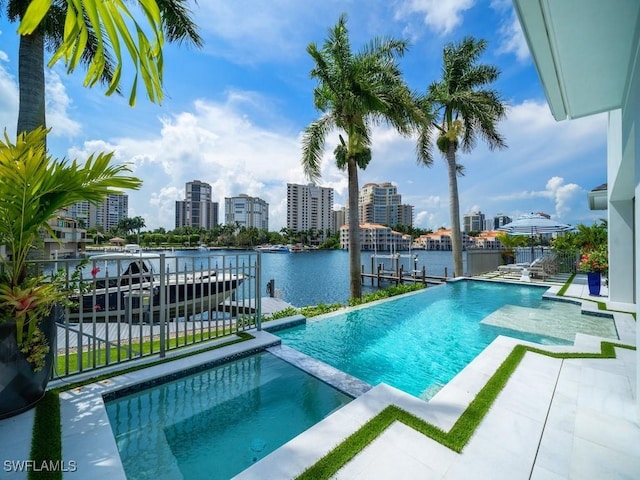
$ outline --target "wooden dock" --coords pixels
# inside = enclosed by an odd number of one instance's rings
[[[227,300],[218,306],[218,311],[224,311],[233,315],[244,314],[253,314],[256,312],[255,301],[254,299],[242,301],[228,300]],[[269,297],[261,297],[261,315],[269,315],[293,306],[287,302],[279,298]]]
[[[425,267],[405,272],[402,265],[395,264],[397,268],[391,270],[383,268],[383,264],[378,264],[375,269],[372,261],[371,273],[366,273],[363,264],[361,274],[361,280],[363,284],[367,284],[367,278],[370,282],[370,285],[379,287],[386,282],[397,285],[407,283],[421,283],[425,285],[437,285],[445,283],[447,279],[445,268],[445,276],[427,275]]]

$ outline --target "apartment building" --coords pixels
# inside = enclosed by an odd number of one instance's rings
[[[436,232],[419,236],[414,241],[415,248],[422,248],[426,250],[439,250],[450,251],[452,248],[451,233],[451,229],[441,229]],[[462,232],[462,238],[463,250],[475,245],[474,239],[468,236],[466,233]]]
[[[245,194],[240,194],[239,196],[231,197],[225,197],[225,224],[230,225],[237,225],[248,228],[253,227],[262,230],[269,231],[269,204],[265,201],[257,197],[251,197]]]
[[[185,188],[186,193],[184,201],[176,201],[175,222],[175,228],[186,227],[203,228],[209,230],[218,224],[218,203],[212,201],[212,189],[209,184],[198,180],[186,183]]]
[[[485,230],[485,215],[478,211],[468,213],[463,216],[463,232],[469,233],[470,232],[477,232]]]
[[[411,249],[411,236],[392,230],[390,227],[377,224],[367,223],[362,223],[359,227],[361,250],[366,251],[402,251]],[[342,249],[348,249],[349,243],[349,229],[348,225],[343,225],[340,229],[340,245]]]
[[[321,187],[311,184],[304,185],[287,183],[287,212],[286,227],[296,232],[313,232],[313,243],[320,243],[327,238],[327,232],[333,232],[333,204],[334,192],[332,188],[326,187]]]
[[[78,226],[86,229],[95,227],[99,227],[106,231],[117,226],[121,219],[128,217],[128,194],[113,193],[108,195],[102,203],[98,205],[85,201],[78,202],[68,208],[63,215],[67,218],[75,220]]]
[[[402,197],[397,191],[397,187],[388,181],[380,184],[372,183],[367,183],[359,190],[358,203],[360,223],[365,223],[385,225],[393,227],[399,225],[410,227],[413,225],[413,206],[402,203]]]

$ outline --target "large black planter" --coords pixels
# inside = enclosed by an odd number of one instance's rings
[[[45,367],[35,373],[32,364],[26,360],[25,356],[19,349],[16,339],[16,325],[11,323],[0,323],[0,419],[16,415],[33,407],[44,395],[49,380],[51,376],[53,362],[56,346],[55,340],[57,327],[55,321],[55,308],[49,317],[40,322],[40,327],[50,347],[45,359]]]

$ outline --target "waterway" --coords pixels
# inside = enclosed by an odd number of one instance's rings
[[[267,282],[273,279],[277,296],[297,307],[320,304],[345,303],[349,300],[349,255],[347,250],[313,250],[299,253],[261,253],[261,295],[267,297]],[[424,265],[427,275],[444,276],[453,276],[453,260],[451,251],[430,251],[416,250],[411,252],[400,252],[400,263],[406,273],[416,269],[421,271]],[[239,250],[216,250],[205,252],[194,250],[176,250],[166,255],[189,258],[188,265],[193,260],[196,266],[202,257],[202,265],[209,265],[224,261],[215,258],[208,260],[204,257],[224,255],[229,257],[223,262],[227,265],[241,263],[243,258],[249,251]],[[378,264],[383,264],[384,270],[395,270],[395,265],[389,257],[388,252],[383,252],[373,258],[374,272]],[[371,273],[373,252],[367,251],[361,253],[361,260],[365,273]],[[371,279],[365,279],[363,285],[364,294],[376,290]],[[463,262],[466,262],[466,255],[463,255]],[[168,262],[168,267],[176,263]],[[99,276],[105,273],[101,271]],[[391,285],[387,283],[381,286]]]
[[[263,295],[266,296],[266,284],[270,279],[274,279],[276,292],[286,301],[297,307],[322,303],[329,304],[337,302],[346,303],[349,297],[349,279],[348,250],[317,250],[300,253],[262,253],[262,281]],[[451,251],[412,251],[409,256],[409,252],[402,252],[401,262],[406,273],[416,267],[420,269],[425,266],[427,275],[445,276],[445,270],[450,277],[453,273],[453,260]],[[371,273],[372,252],[362,252],[361,261],[366,273]],[[383,263],[387,269],[391,269],[391,260],[382,258],[381,254],[374,260],[374,264]],[[364,293],[373,291],[377,288],[371,285],[371,279],[366,279],[363,285]],[[183,255],[196,255],[199,253],[185,251]],[[236,251],[229,251],[225,253],[239,253]]]

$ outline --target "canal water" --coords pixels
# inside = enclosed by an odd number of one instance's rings
[[[298,253],[262,253],[261,296],[267,296],[267,282],[274,280],[276,296],[297,307],[320,304],[347,303],[349,298],[349,279],[348,250],[312,250]],[[428,251],[419,250],[410,252],[401,252],[399,261],[406,274],[415,269],[421,272],[424,265],[427,275],[440,276],[453,276],[453,266],[452,253],[448,251]],[[209,265],[216,269],[220,265],[242,264],[247,258],[247,253],[256,254],[251,250],[232,250],[216,249],[205,252],[197,250],[185,250],[165,251],[168,257],[185,257],[184,268],[203,268]],[[386,270],[395,271],[396,265],[387,252],[378,254],[375,258],[373,252],[361,252],[361,262],[365,273],[372,273],[372,259],[374,273],[379,263]],[[363,294],[378,289],[368,277],[363,283]],[[168,270],[175,269],[176,261],[167,261]],[[107,269],[103,267],[97,276],[103,275]],[[86,268],[85,275],[89,276],[90,263]],[[225,260],[217,259],[217,255],[226,256]],[[466,255],[463,255],[463,267],[466,262]],[[253,296],[253,289],[245,293]],[[178,270],[183,267],[178,259]],[[148,253],[162,253],[156,250]],[[391,284],[386,282],[383,287]]]
[[[262,295],[267,296],[266,286],[270,278],[274,280],[276,292],[287,302],[297,307],[322,303],[329,304],[337,302],[346,303],[349,297],[349,277],[348,250],[316,250],[299,253],[262,253]],[[445,268],[449,276],[453,276],[453,266],[452,253],[448,251],[414,251],[410,252],[401,252],[401,261],[404,271],[408,272],[416,267],[421,270],[424,265],[428,275],[445,276]],[[364,267],[365,273],[371,273],[372,252],[361,252],[361,263]],[[385,254],[380,254],[374,260],[374,266],[383,263],[385,269],[392,269],[392,260],[383,258]],[[194,256],[203,255],[200,251],[176,251],[175,255]],[[374,291],[377,287],[371,287],[371,279],[365,279],[363,286],[363,293]],[[207,253],[227,253],[233,255],[241,253],[236,250],[213,250]],[[462,257],[466,261],[466,254]]]

